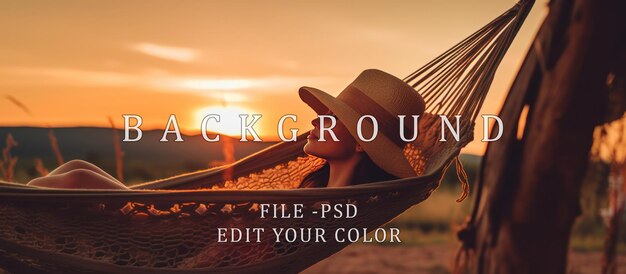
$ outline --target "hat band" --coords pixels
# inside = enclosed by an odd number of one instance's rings
[[[371,115],[377,118],[379,130],[386,136],[391,139],[394,143],[400,147],[403,147],[407,143],[401,139],[399,134],[400,130],[400,122],[399,118],[390,113],[375,101],[368,96],[359,89],[350,85],[340,94],[341,100],[361,115]],[[412,123],[405,123],[405,133],[412,128]]]

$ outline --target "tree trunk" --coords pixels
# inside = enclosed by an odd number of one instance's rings
[[[606,109],[609,103],[607,77],[617,67],[618,53],[624,52],[626,0],[581,0],[571,1],[555,0],[550,3],[550,11],[511,89],[500,115],[504,122],[505,128],[502,138],[488,147],[481,172],[482,189],[475,226],[475,250],[470,266],[473,273],[565,273],[571,227],[579,211],[579,196],[581,183],[588,161],[594,127],[604,121]],[[521,140],[517,139],[517,123],[525,106],[529,111]]]

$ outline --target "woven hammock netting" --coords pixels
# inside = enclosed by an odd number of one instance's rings
[[[266,232],[274,228],[322,228],[331,236],[339,228],[367,228],[372,230],[383,225],[410,207],[426,199],[437,187],[447,167],[456,160],[461,148],[473,139],[473,126],[499,64],[534,2],[522,1],[470,36],[404,79],[424,97],[427,104],[426,113],[420,118],[418,139],[404,147],[405,155],[418,175],[414,177],[339,188],[297,188],[304,177],[324,164],[325,160],[304,154],[302,150],[307,139],[302,134],[297,141],[279,143],[229,165],[138,185],[129,190],[51,189],[4,182],[0,184],[0,267],[15,273],[258,273],[271,272],[292,273],[301,271],[347,246],[349,242],[277,241],[267,232],[260,242],[217,243],[217,228],[264,228]],[[302,203],[304,219],[259,218],[260,203],[284,204],[286,209]],[[323,218],[310,212],[318,210],[322,204],[347,204],[357,205],[358,215],[354,218]],[[439,142],[441,129],[439,113],[449,116],[462,115],[460,138],[458,143],[450,133],[446,142]]]

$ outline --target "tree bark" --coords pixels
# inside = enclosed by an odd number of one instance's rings
[[[481,175],[483,194],[477,205],[479,213],[474,223],[476,231],[474,256],[470,264],[473,273],[565,273],[571,227],[576,217],[580,213],[579,202],[581,182],[588,162],[594,126],[604,122],[609,100],[607,85],[607,77],[617,65],[617,54],[624,51],[626,0],[579,0],[573,1],[555,0],[550,3],[550,12],[539,32],[511,89],[500,115],[506,126],[501,140],[490,144],[485,155]],[[517,139],[517,123],[525,106],[529,111],[521,140]]]

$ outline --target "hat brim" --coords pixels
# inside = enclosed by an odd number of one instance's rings
[[[389,137],[380,132],[375,139],[369,142],[362,141],[358,136],[356,126],[361,115],[345,103],[329,94],[318,89],[310,87],[300,87],[299,92],[300,98],[315,111],[319,114],[325,114],[329,110],[333,112],[344,124],[350,133],[360,145],[374,163],[382,169],[395,176],[402,178],[412,177],[416,176],[416,172],[411,166],[404,155],[404,150],[393,142]],[[362,131],[364,134],[373,132],[373,125],[368,118],[362,122]]]

